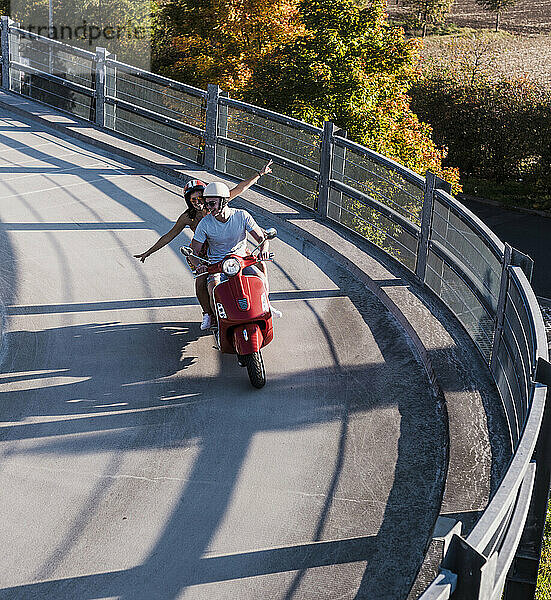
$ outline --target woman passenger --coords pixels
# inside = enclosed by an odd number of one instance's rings
[[[201,219],[208,213],[204,208],[202,197],[206,184],[199,180],[193,179],[186,183],[183,189],[183,193],[187,208],[179,217],[174,226],[157,241],[152,247],[140,254],[133,255],[142,262],[149,256],[169,243],[188,226],[194,233]],[[203,317],[200,329],[206,331],[214,322],[214,316],[211,309],[207,287],[206,277],[197,277],[195,281],[195,292],[203,312]],[[271,159],[259,172],[252,177],[241,182],[230,190],[230,200],[238,196],[256,183],[261,176],[270,173]],[[189,266],[195,274],[192,264],[188,261]]]

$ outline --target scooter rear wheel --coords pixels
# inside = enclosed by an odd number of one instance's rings
[[[248,355],[244,355],[240,357],[242,361],[246,366],[251,384],[256,388],[260,389],[266,384],[266,375],[261,354],[259,351]]]

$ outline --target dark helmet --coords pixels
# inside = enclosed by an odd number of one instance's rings
[[[207,185],[200,180],[196,179],[191,179],[193,180],[188,181],[183,188],[182,192],[185,200],[189,208],[193,209],[194,208],[191,203],[190,198],[191,193],[195,191],[203,191]]]

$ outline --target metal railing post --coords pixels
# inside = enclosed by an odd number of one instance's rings
[[[432,228],[434,205],[434,194],[436,189],[442,190],[451,195],[452,187],[450,183],[440,178],[430,171],[427,171],[425,177],[425,184],[422,211],[421,214],[421,228],[417,254],[417,261],[415,271],[416,276],[424,283],[425,281],[427,263],[432,232]]]
[[[331,169],[333,154],[333,144],[332,140],[336,127],[331,121],[325,121],[322,135],[320,159],[320,169],[318,193],[318,200],[316,210],[320,217],[326,218],[328,213],[328,205],[330,189]]]
[[[106,49],[99,46],[96,50],[96,55],[95,59],[96,65],[95,74],[96,72],[95,83],[96,98],[95,107],[95,124],[101,127],[104,127],[105,121],[105,106],[106,84],[106,65],[105,63],[108,53]]]
[[[108,66],[106,63],[105,68],[105,95],[113,98],[117,98],[117,70],[116,66]],[[112,104],[111,102],[107,102],[104,97],[104,127],[114,130],[116,129],[116,118],[117,108],[116,104]],[[116,60],[116,54],[108,54],[109,59]]]
[[[6,16],[1,16],[1,39],[0,39],[2,58],[2,87],[5,91],[10,89],[10,59],[9,36],[9,25],[11,20]]]
[[[453,535],[448,551],[442,563],[442,567],[457,575],[457,586],[454,592],[453,598],[459,600],[489,600],[492,595],[498,556],[496,552],[487,558],[481,554],[459,535]]]
[[[432,223],[432,219],[434,200],[434,192],[436,184],[436,177],[431,171],[427,171],[425,177],[425,184],[421,217],[421,225],[420,236],[418,246],[416,268],[415,272],[417,277],[423,282],[425,281],[426,269],[429,248],[430,234]]]
[[[492,374],[495,375],[496,371],[496,363],[503,326],[506,301],[509,279],[509,267],[511,264],[512,252],[512,248],[509,244],[505,243],[504,255],[502,259],[501,270],[500,288],[495,318],[494,335],[493,343],[489,367]]]
[[[22,85],[22,81],[24,77],[24,72],[17,70],[11,71],[11,62],[28,62],[28,59],[21,59],[20,54],[20,37],[17,33],[17,43],[10,43],[9,28],[10,26],[19,27],[19,23],[15,22],[10,19],[8,23],[8,48],[9,56],[8,67],[9,73],[8,78],[8,83],[9,89],[21,95]],[[17,74],[17,76],[13,75]]]
[[[228,137],[228,106],[219,104],[218,105],[218,113],[217,117],[218,121],[217,136],[219,132],[221,137]],[[226,173],[227,171],[227,147],[224,145],[220,145],[216,144],[214,169]],[[224,91],[220,91],[219,97],[227,97],[228,93]]]
[[[208,84],[207,93],[206,125],[205,130],[205,147],[204,166],[207,171],[215,171],[216,161],[216,147],[219,110],[219,99],[222,94],[221,88],[214,84]]]

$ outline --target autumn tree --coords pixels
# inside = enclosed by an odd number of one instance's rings
[[[405,4],[415,12],[418,21],[422,29],[422,37],[426,37],[427,25],[441,22],[449,12],[453,3],[453,0],[407,0]]]
[[[430,126],[420,122],[409,106],[408,88],[417,77],[418,41],[405,39],[402,30],[389,25],[384,10],[384,0],[373,0],[370,6],[361,10],[352,0],[302,0],[299,11],[304,32],[293,40],[275,48],[261,59],[243,92],[244,98],[249,101],[321,126],[324,120],[330,120],[347,131],[350,138],[394,159],[420,173],[430,169],[455,183],[459,180],[455,169],[442,170],[443,152],[437,149],[432,140]]]
[[[258,59],[278,45],[293,39],[301,31],[295,0],[161,0],[155,16],[155,31],[153,47],[153,70],[192,85],[204,87],[209,83],[216,83],[231,93],[242,88],[250,77]]]
[[[512,6],[516,3],[516,0],[475,0],[480,6],[489,11],[495,13],[496,18],[495,23],[495,29],[496,33],[499,29],[501,15],[503,11]]]

